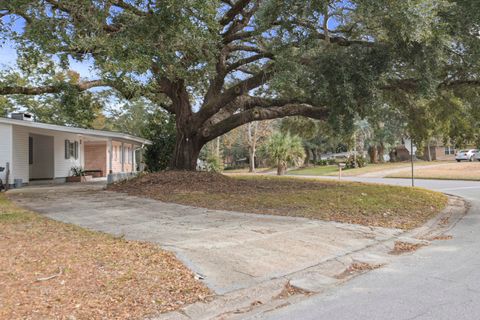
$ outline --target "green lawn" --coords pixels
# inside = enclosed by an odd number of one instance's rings
[[[325,175],[338,174],[338,166],[334,165],[331,165],[327,166],[321,166],[302,168],[289,171],[288,172],[289,175],[308,175],[321,176]]]
[[[363,168],[347,169],[343,169],[342,174],[344,176],[356,176],[368,173],[378,172],[386,170],[406,168],[410,166],[409,162],[392,163],[388,162],[388,163],[373,164],[369,164]],[[292,170],[288,172],[288,174],[295,175],[301,175],[324,176],[338,176],[338,166],[334,165],[330,166],[323,166],[309,167]],[[422,161],[416,161],[414,166],[425,166],[432,165],[435,163],[430,163]]]

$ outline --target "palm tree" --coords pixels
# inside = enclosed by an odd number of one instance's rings
[[[275,132],[265,144],[265,153],[270,160],[276,164],[277,168],[277,175],[284,175],[289,165],[300,165],[305,157],[305,153],[301,138],[298,136],[293,136],[289,133]]]

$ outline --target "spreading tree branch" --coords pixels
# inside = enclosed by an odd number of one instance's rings
[[[213,125],[207,127],[202,130],[203,137],[208,141],[209,141],[244,124],[254,121],[258,121],[281,118],[289,116],[303,116],[320,120],[325,120],[328,116],[328,112],[326,108],[320,107],[315,107],[308,104],[287,104],[280,106],[274,106],[266,108],[257,107],[237,113]]]
[[[102,80],[94,80],[90,81],[86,81],[73,84],[68,83],[60,85],[51,85],[35,87],[21,86],[0,86],[0,95],[11,95],[15,94],[26,95],[37,95],[46,94],[59,93],[65,90],[66,85],[75,89],[79,91],[84,91],[96,87],[109,86],[111,85]]]
[[[251,90],[259,87],[267,82],[275,74],[271,65],[265,68],[254,75],[225,90],[219,95],[209,100],[205,101],[197,115],[197,123],[202,124],[206,121],[222,108],[233,101],[238,97],[247,94]]]
[[[237,0],[225,14],[220,20],[220,24],[224,26],[228,25],[228,24],[234,20],[236,16],[242,12],[251,1],[252,0]]]

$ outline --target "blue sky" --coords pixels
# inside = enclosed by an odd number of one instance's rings
[[[16,66],[16,62],[17,56],[15,48],[15,44],[11,42],[7,42],[7,43],[0,45],[0,69],[2,70],[9,69]],[[96,78],[94,72],[92,72],[92,62],[78,62],[70,59],[70,65],[71,69],[77,71],[81,76],[83,78],[91,79]]]
[[[15,43],[7,40],[5,43],[0,43],[0,70],[9,69],[15,67],[16,63],[17,56],[15,47]],[[71,69],[79,72],[82,78],[92,79],[95,78],[95,73],[92,72],[92,63],[87,61],[88,62],[79,62],[72,60],[70,62]],[[1,19],[3,23],[8,24],[12,24],[13,30],[19,32],[23,31],[24,24],[21,18],[14,18],[7,16]]]

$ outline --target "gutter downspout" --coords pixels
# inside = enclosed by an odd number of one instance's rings
[[[134,151],[134,159],[135,171],[138,172],[143,172],[144,170],[144,168],[142,168],[143,162],[143,153],[140,153],[140,167],[138,171],[137,170],[136,152],[136,151],[141,150],[143,150],[145,146],[146,145],[142,143],[141,147],[139,148],[135,148]]]

